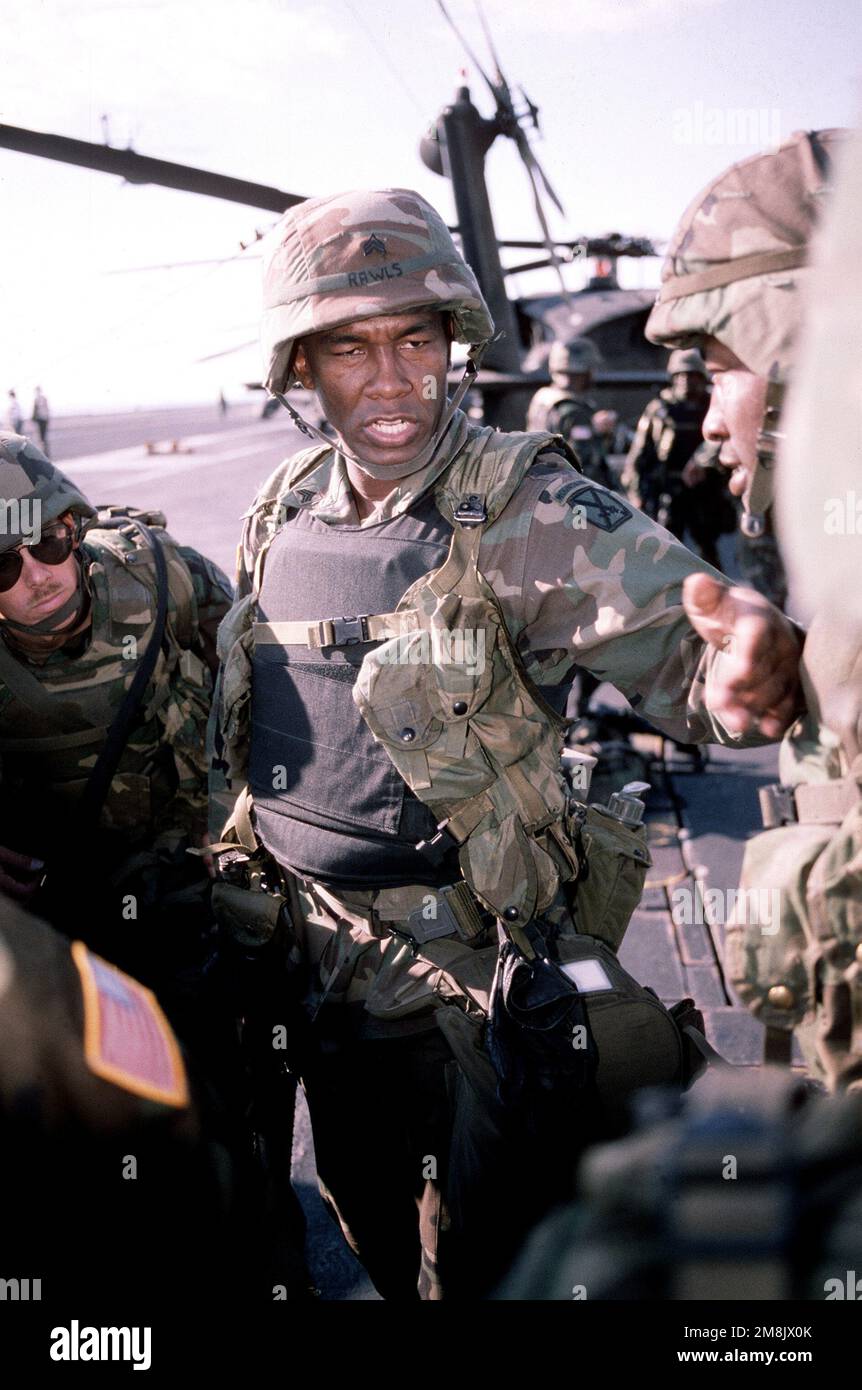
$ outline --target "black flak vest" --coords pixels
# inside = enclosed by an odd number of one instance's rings
[[[261,645],[254,650],[249,784],[254,800],[257,832],[269,851],[288,869],[334,886],[372,888],[412,883],[445,884],[458,878],[457,858],[436,872],[413,846],[434,833],[435,822],[428,808],[410,791],[382,747],[376,744],[351,695],[365,653],[378,644],[316,650],[297,646]],[[453,529],[436,508],[433,489],[408,513],[372,526],[331,526],[302,509],[289,516],[272,541],[265,563],[257,618],[270,623],[392,612],[409,585],[444,561]]]

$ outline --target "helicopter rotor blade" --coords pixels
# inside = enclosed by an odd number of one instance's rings
[[[168,161],[142,156],[132,151],[23,128],[0,124],[0,147],[116,175],[133,184],[152,184],[205,195],[248,206],[258,207],[277,214],[305,200],[305,196]]]
[[[499,58],[494,44],[492,35],[480,0],[474,0],[474,4],[494,66],[498,82],[508,88],[508,83],[503,75]]]
[[[195,365],[225,357],[254,346],[258,343],[258,339],[252,339],[225,349],[195,359]]]
[[[535,175],[539,179],[547,194],[561,215],[565,215],[565,210],[560,200],[538,160],[524,132],[520,129],[516,142],[521,157],[531,175]]]
[[[561,295],[569,310],[574,311],[574,302],[562,275],[562,262],[559,256],[548,225],[541,194],[534,168],[536,162],[526,141],[528,154],[521,153],[530,183],[536,213],[542,233],[544,246],[548,254],[549,261],[555,272],[559,283]]]
[[[107,270],[101,273],[107,276],[112,276],[196,267],[212,265],[224,265],[239,261],[240,255],[234,255],[229,257],[211,258],[164,263],[133,267],[123,267]],[[257,260],[261,259],[260,253],[242,257],[245,261]]]
[[[500,89],[488,75],[479,61],[474,51],[449,12],[443,0],[435,0],[441,13],[458,40],[474,67],[489,89],[497,102],[501,101]]]

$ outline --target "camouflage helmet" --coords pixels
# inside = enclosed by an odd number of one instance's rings
[[[555,341],[550,350],[548,361],[549,374],[579,373],[591,371],[601,363],[601,357],[596,345],[587,337],[577,337],[567,341],[559,340]]]
[[[266,388],[281,394],[298,380],[291,366],[295,345],[303,337],[358,320],[427,306],[450,313],[454,339],[474,347],[493,337],[494,325],[474,274],[459,253],[442,218],[421,195],[403,188],[374,191],[363,190],[307,200],[287,211],[274,229],[264,261],[262,335]]]
[[[76,485],[51,463],[43,452],[28,437],[0,430],[0,550],[11,549],[32,537],[31,527],[22,528],[19,503],[26,499],[31,505],[38,504],[38,524],[42,527],[68,511],[85,519],[95,517],[96,512]]]
[[[847,132],[836,129],[795,133],[777,149],[737,162],[717,177],[691,202],[672,237],[662,271],[662,287],[646,326],[646,337],[668,347],[698,346],[706,336],[714,336],[756,374],[778,382],[788,379],[801,312],[801,293],[806,282],[809,244],[830,187],[831,159]]]
[[[667,366],[667,373],[672,377],[677,374],[686,373],[700,373],[705,379],[708,375],[705,362],[699,350],[695,348],[688,349],[678,349],[670,353]]]

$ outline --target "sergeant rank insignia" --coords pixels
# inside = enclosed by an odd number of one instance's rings
[[[386,255],[386,245],[384,240],[376,234],[372,234],[362,245],[362,250],[365,256],[377,253],[382,255]]]

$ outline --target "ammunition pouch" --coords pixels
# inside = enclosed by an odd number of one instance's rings
[[[616,952],[621,944],[629,923],[642,895],[647,870],[652,861],[647,847],[645,826],[627,826],[598,806],[590,804],[569,820],[574,838],[579,836],[583,857],[579,875],[571,886],[571,902],[579,932],[599,940]]]

